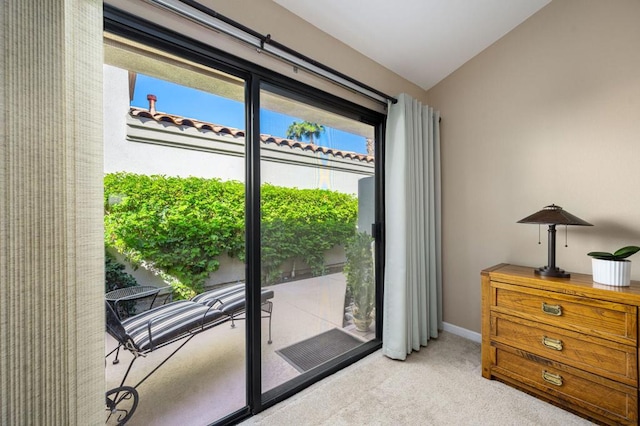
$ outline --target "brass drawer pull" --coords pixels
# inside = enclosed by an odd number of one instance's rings
[[[546,371],[542,371],[542,378],[547,382],[556,386],[562,386],[563,384],[563,380],[561,376],[556,374],[550,373]]]
[[[559,305],[550,305],[544,302],[542,304],[542,311],[547,314],[557,316],[561,316],[562,314],[562,307]]]
[[[563,350],[563,342],[560,340],[555,339],[544,336],[542,339],[542,344],[546,347],[554,350],[561,351]]]

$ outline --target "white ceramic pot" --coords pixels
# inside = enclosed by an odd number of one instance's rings
[[[631,265],[631,261],[627,260],[615,261],[592,258],[593,280],[598,283],[613,286],[625,287],[630,285]]]

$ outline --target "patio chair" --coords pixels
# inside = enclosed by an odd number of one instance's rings
[[[106,320],[107,332],[117,341],[119,346],[132,353],[133,357],[119,386],[106,392],[106,401],[109,418],[114,415],[118,425],[128,422],[137,407],[138,399],[137,388],[193,338],[199,333],[231,320],[231,327],[235,326],[235,320],[246,318],[239,316],[245,314],[245,294],[244,283],[232,286],[203,293],[190,300],[183,300],[156,307],[128,319],[120,320],[110,303],[106,302]],[[149,373],[134,386],[125,386],[125,382],[135,361],[141,356],[146,356],[157,349],[181,340],[180,345]],[[261,302],[262,318],[269,318],[269,334],[268,343],[272,344],[271,333],[272,299],[274,295],[273,290],[261,290]],[[117,408],[125,404],[127,408]],[[110,356],[116,349],[105,356]]]
[[[191,301],[206,305],[221,311],[231,319],[231,327],[235,327],[235,320],[246,318],[237,316],[244,314],[245,296],[244,289],[245,285],[242,283],[221,289],[208,291],[195,296]],[[262,311],[266,313],[262,318],[269,318],[269,336],[268,343],[272,344],[271,335],[271,317],[272,303],[269,299],[273,297],[273,290],[262,290],[261,297],[261,301]]]

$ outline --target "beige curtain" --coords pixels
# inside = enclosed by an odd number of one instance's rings
[[[442,327],[441,206],[439,112],[402,93],[395,104],[390,104],[387,120],[385,147],[385,224],[386,231],[385,248],[383,353],[390,358],[404,360],[411,351],[427,345],[429,339],[437,336]]]
[[[102,221],[102,2],[98,0],[5,0],[0,2],[0,109],[2,116],[0,127],[0,425],[48,424],[71,425],[104,424],[104,279]]]

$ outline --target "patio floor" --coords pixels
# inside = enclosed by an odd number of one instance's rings
[[[229,322],[199,334],[137,389],[140,396],[138,408],[128,425],[174,425],[178,424],[205,425],[245,406],[245,367],[245,321],[236,321],[236,328],[231,328]],[[263,391],[271,389],[299,375],[298,371],[281,357],[275,351],[333,328],[342,328],[343,321],[346,280],[342,272],[303,280],[293,281],[273,286],[272,345],[267,344],[268,320],[262,320],[262,373]],[[176,348],[178,344],[172,344],[136,361],[127,381],[130,386],[135,384]],[[111,356],[106,362],[106,377],[108,390],[118,385],[133,355],[121,350],[119,364],[113,366]],[[347,330],[364,341],[373,339],[375,332],[362,333],[349,326]],[[115,340],[106,334],[106,352],[115,347]]]

